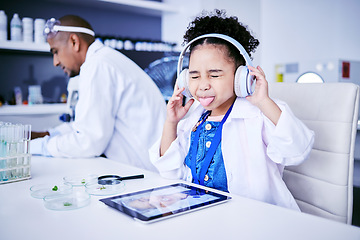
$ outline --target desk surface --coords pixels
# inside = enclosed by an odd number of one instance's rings
[[[0,185],[0,239],[114,239],[166,239],[320,239],[360,239],[360,228],[267,204],[236,196],[229,202],[151,224],[142,224],[98,201],[104,196],[91,196],[91,204],[81,209],[66,211],[55,211],[46,209],[41,199],[31,198],[29,189],[32,185],[49,182],[61,182],[63,177],[78,173],[113,174],[124,176],[144,173],[146,178],[126,181],[124,193],[170,184],[176,182],[171,180],[163,179],[159,175],[102,158],[80,159],[67,159],[36,157],[32,156],[32,178],[28,180]]]

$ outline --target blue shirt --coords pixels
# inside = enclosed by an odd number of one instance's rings
[[[221,147],[221,141],[216,150],[206,174],[208,180],[203,182],[205,186],[213,188],[224,191],[228,191],[227,178],[223,159]],[[200,173],[205,157],[205,156],[208,151],[216,131],[220,124],[220,122],[207,121],[200,127],[200,134],[198,144],[198,149],[196,159],[196,173],[199,178]],[[190,148],[187,155],[185,159],[185,164],[191,169],[192,149],[195,132],[191,132],[191,139]]]

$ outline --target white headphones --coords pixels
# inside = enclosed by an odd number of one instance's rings
[[[249,70],[247,65],[253,66],[249,56],[246,51],[240,43],[234,39],[226,35],[213,33],[209,34],[202,35],[190,41],[184,48],[180,54],[178,62],[177,73],[177,84],[179,88],[185,87],[185,90],[181,93],[185,96],[191,98],[193,97],[190,92],[188,84],[189,80],[189,73],[188,69],[182,70],[183,63],[183,59],[186,51],[191,44],[199,39],[211,37],[218,38],[225,40],[229,42],[235,46],[240,52],[240,53],[244,58],[246,62],[246,66],[239,66],[235,72],[234,83],[234,88],[235,94],[239,97],[245,97],[253,94],[255,87],[255,83],[256,81],[254,76],[249,74]]]

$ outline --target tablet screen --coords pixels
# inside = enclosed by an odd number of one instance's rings
[[[213,205],[229,200],[231,197],[207,190],[183,183],[179,183],[171,185],[150,189],[138,192],[121,195],[103,199],[99,199],[106,204],[138,220],[145,222],[150,222],[172,216]]]

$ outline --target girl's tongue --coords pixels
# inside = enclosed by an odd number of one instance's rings
[[[211,104],[213,101],[215,97],[211,96],[213,97],[200,97],[199,100],[200,104],[204,107],[205,107]]]

